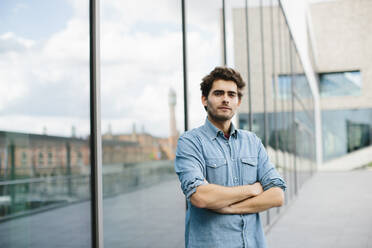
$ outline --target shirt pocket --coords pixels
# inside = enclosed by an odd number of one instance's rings
[[[243,184],[252,184],[256,182],[257,182],[257,157],[242,157],[241,159],[240,157],[241,168],[241,172]]]
[[[210,183],[222,185],[227,185],[228,181],[228,168],[226,159],[222,158],[215,158],[211,159],[206,159],[206,180]]]

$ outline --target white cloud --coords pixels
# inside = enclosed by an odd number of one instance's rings
[[[0,36],[0,53],[5,53],[17,51],[21,51],[28,48],[32,47],[35,43],[34,41],[29,39],[25,39],[21,37],[16,36],[13,32],[8,32],[1,35]]]
[[[160,136],[168,136],[169,126],[168,92],[171,86],[176,90],[177,96],[176,116],[178,129],[183,132],[183,91],[181,13],[179,1],[168,0],[135,2],[127,1],[104,0],[101,4],[101,69],[102,125],[104,133],[110,123],[114,132],[130,132],[135,122],[139,129],[143,124],[147,132]],[[2,85],[10,90],[6,93],[0,93],[0,129],[8,129],[26,132],[41,132],[44,125],[53,134],[69,134],[73,124],[81,134],[89,134],[89,94],[89,46],[88,5],[84,1],[68,0],[74,9],[74,16],[70,19],[62,30],[58,30],[46,40],[35,42],[23,39],[15,34],[3,34],[0,38],[4,40],[11,36],[14,44],[21,44],[22,49],[13,49],[13,53],[0,53],[0,71],[3,78]],[[201,105],[199,85],[202,77],[217,65],[221,64],[220,7],[211,8],[213,2],[190,1],[188,7],[188,28],[189,107],[191,127],[204,122],[205,112]],[[9,121],[18,123],[10,126]]]
[[[0,35],[0,46],[6,41],[10,47],[18,47],[18,49],[6,49],[0,53],[0,61],[1,87],[8,90],[0,91],[0,118],[4,121],[0,122],[0,129],[24,132],[39,133],[43,130],[40,126],[46,126],[56,134],[65,134],[70,132],[71,127],[76,119],[89,118],[89,60],[88,56],[89,48],[88,31],[88,20],[84,22],[80,19],[76,18],[69,21],[64,30],[58,31],[48,39],[36,42],[19,37],[15,32]],[[89,134],[89,127],[80,129],[82,133]]]
[[[1,88],[4,89],[0,91],[0,111],[4,109],[7,104],[11,101],[15,99],[20,99],[27,91],[27,87],[26,83],[30,75],[29,73],[23,71],[21,74],[18,68],[24,68],[24,56],[21,56],[21,54],[27,56],[29,50],[35,43],[31,40],[27,40],[17,36],[13,33],[6,33],[0,36],[0,62]]]
[[[6,131],[20,132],[29,133],[42,134],[44,127],[46,127],[48,135],[64,136],[68,137],[71,136],[71,131],[73,125],[76,130],[76,137],[87,137],[87,132],[90,128],[90,123],[88,118],[74,118],[69,116],[63,117],[54,117],[42,116],[35,118],[34,116],[20,115],[9,115],[7,116],[0,116],[1,130]]]
[[[18,3],[16,4],[15,5],[15,6],[12,10],[13,13],[17,13],[22,10],[25,9],[29,8],[27,7],[29,6],[23,3]]]

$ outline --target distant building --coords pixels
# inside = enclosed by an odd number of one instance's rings
[[[176,92],[172,89],[170,89],[168,97],[169,111],[169,138],[164,138],[156,137],[150,134],[145,132],[143,127],[141,133],[137,133],[137,129],[135,124],[133,124],[132,133],[126,134],[112,134],[111,126],[108,132],[102,135],[102,139],[105,141],[111,141],[132,142],[137,143],[141,152],[135,154],[136,158],[132,157],[132,159],[138,159],[142,161],[157,160],[173,160],[175,156],[175,152],[179,135],[176,125],[176,117],[175,108],[177,101]],[[106,150],[104,150],[104,155],[110,157],[119,156],[118,154],[114,155],[111,148],[110,153],[111,155],[105,154]],[[124,156],[133,156],[128,154]]]
[[[0,131],[0,179],[20,177],[30,177],[49,176],[65,174],[72,174],[89,173],[90,167],[90,148],[89,139],[32,134]],[[103,165],[109,164],[128,163],[132,163],[149,160],[151,158],[144,158],[144,151],[146,148],[141,146],[138,142],[103,139],[102,145],[103,153]]]
[[[56,175],[70,173],[78,173],[89,169],[89,147],[88,140],[79,138],[74,138],[22,133],[0,131],[0,178],[10,178],[16,176],[31,176]],[[14,168],[14,175],[12,175],[12,168]]]

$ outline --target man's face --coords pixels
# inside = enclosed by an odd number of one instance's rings
[[[238,96],[237,84],[233,81],[228,81],[219,79],[214,81],[211,89],[209,93],[208,98],[202,96],[202,101],[203,105],[207,107],[208,116],[210,116],[213,120],[221,122],[229,120],[233,117],[241,101]]]

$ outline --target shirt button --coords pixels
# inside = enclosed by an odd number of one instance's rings
[[[216,167],[216,164],[213,164],[213,167]]]
[[[234,182],[237,183],[238,182],[238,178],[236,177],[234,177]]]
[[[233,161],[234,161],[234,158],[230,159]]]

